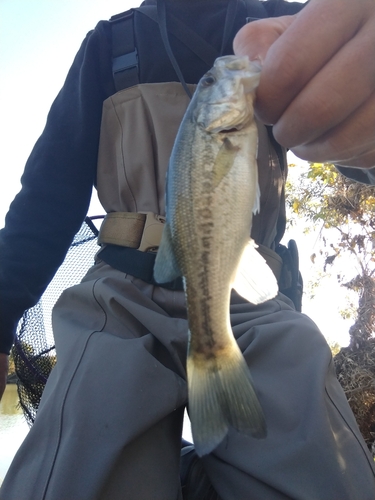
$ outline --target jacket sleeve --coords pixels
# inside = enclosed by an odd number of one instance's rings
[[[371,185],[375,185],[375,168],[366,169],[343,167],[336,165],[336,168],[345,176],[351,179],[361,183]]]
[[[100,22],[96,29],[88,34],[75,58],[62,89],[51,107],[43,133],[35,145],[25,167],[21,180],[22,188],[12,203],[6,217],[5,226],[0,233],[0,352],[8,353],[12,345],[18,321],[26,309],[36,304],[62,262],[72,240],[87,212],[95,179],[103,99],[114,92],[111,73],[110,41]]]
[[[308,2],[304,3],[300,2],[294,2],[283,0],[268,0],[264,2],[264,6],[267,11],[269,17],[275,17],[287,15],[293,15],[299,12]]]

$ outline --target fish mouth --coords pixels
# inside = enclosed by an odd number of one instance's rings
[[[245,121],[241,121],[236,124],[233,124],[225,126],[222,123],[222,126],[216,126],[215,128],[211,126],[206,128],[206,131],[210,133],[225,134],[235,134],[240,132],[247,128],[251,122],[251,120],[249,119]]]
[[[207,114],[202,121],[201,124],[207,133],[232,134],[237,133],[247,127],[253,115],[248,112],[248,109],[230,108],[228,110],[228,105],[226,104],[224,111]],[[213,106],[212,110],[215,111],[215,108],[220,111],[220,106]]]
[[[237,127],[231,127],[233,128],[219,130],[218,133],[221,134],[229,134],[238,132],[241,129]]]
[[[233,134],[237,133],[242,130],[244,127],[242,124],[237,126],[236,125],[225,127],[221,126],[217,126],[215,127],[211,125],[209,126],[203,126],[203,128],[207,133],[212,134]]]

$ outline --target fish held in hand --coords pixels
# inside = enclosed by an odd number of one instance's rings
[[[265,418],[253,385],[249,370],[232,332],[229,317],[230,295],[232,288],[254,305],[275,297],[278,290],[276,279],[265,261],[256,250],[256,246],[250,235],[253,213],[258,212],[260,194],[258,185],[257,154],[258,134],[253,111],[254,94],[259,81],[260,69],[245,57],[226,56],[217,59],[213,67],[200,81],[179,128],[168,168],[166,192],[166,221],[154,268],[154,279],[161,284],[183,276],[187,308],[189,331],[189,346],[187,364],[189,411],[195,448],[199,456],[210,453],[223,439],[231,426],[240,432],[259,438],[266,435]]]

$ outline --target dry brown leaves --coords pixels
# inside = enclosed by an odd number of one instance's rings
[[[353,350],[346,348],[342,349],[334,358],[338,380],[343,388],[348,400],[350,406],[355,416],[361,432],[370,450],[375,440],[375,337],[365,342],[367,344],[359,349]],[[375,454],[373,449],[372,451],[375,458]]]

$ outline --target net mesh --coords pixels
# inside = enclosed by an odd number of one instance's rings
[[[33,424],[47,379],[56,361],[56,354],[52,329],[51,314],[53,307],[63,290],[80,282],[94,261],[94,256],[98,249],[96,241],[98,231],[90,218],[86,218],[74,239],[63,263],[58,270],[55,276],[39,301],[35,306],[25,312],[18,326],[16,338],[12,352],[17,378],[19,401],[29,426]]]

